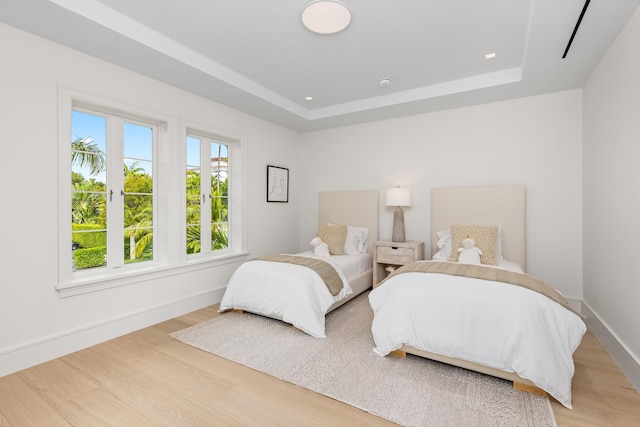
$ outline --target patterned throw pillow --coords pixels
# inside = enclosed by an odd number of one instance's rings
[[[449,261],[457,262],[459,257],[458,248],[462,246],[462,240],[468,236],[474,239],[476,246],[483,252],[480,258],[481,264],[493,265],[497,265],[496,254],[496,240],[498,232],[498,226],[462,225],[451,225],[451,229],[452,247]]]
[[[344,254],[344,248],[347,231],[347,225],[319,224],[317,236],[328,245],[330,254],[333,255],[340,255]]]

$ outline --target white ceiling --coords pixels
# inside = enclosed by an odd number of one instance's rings
[[[591,0],[566,58],[562,57],[586,0],[342,0],[352,12],[352,22],[346,30],[334,35],[319,35],[304,29],[299,18],[307,0],[0,0],[0,21],[248,113],[302,132],[581,87],[639,4],[640,0]],[[378,83],[381,78],[391,78],[392,84],[384,89]],[[494,59],[485,59],[485,53],[497,53]]]

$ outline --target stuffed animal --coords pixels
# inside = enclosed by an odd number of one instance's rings
[[[316,237],[311,240],[310,244],[313,248],[313,251],[316,256],[326,257],[330,256],[328,245],[319,238],[321,237]]]
[[[458,248],[459,253],[459,262],[467,264],[481,264],[480,257],[482,254],[481,250],[475,246],[475,240],[467,236],[462,242],[462,247]]]

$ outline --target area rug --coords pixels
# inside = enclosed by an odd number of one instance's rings
[[[283,322],[247,313],[241,314],[231,312],[170,335],[182,342],[343,402],[380,417],[404,426],[481,426],[556,427],[556,422],[548,398],[515,390],[510,382],[437,362],[410,355],[405,359],[393,357],[380,357],[372,351],[374,344],[370,329],[373,315],[365,293],[326,316],[326,339],[313,338]]]

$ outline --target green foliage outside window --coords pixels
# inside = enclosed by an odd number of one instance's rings
[[[211,249],[214,250],[224,249],[228,247],[228,178],[220,179],[212,175],[211,180]],[[195,171],[187,171],[187,206],[186,211],[187,219],[186,223],[190,224],[187,228],[187,254],[192,254],[199,253],[201,249],[200,232],[200,218],[200,174]]]
[[[106,261],[106,246],[98,246],[85,249],[78,249],[73,252],[74,265],[76,270],[99,267],[104,265]]]
[[[93,176],[88,179],[76,172],[72,172],[72,234],[74,266],[76,270],[104,266],[106,254],[106,184],[96,180]],[[135,162],[128,167],[124,164],[124,189],[127,194],[125,201],[125,231],[123,243],[125,249],[126,263],[153,259],[152,235],[153,225],[153,178]],[[105,168],[104,155],[95,145],[85,143],[90,138],[78,138],[72,142],[72,163],[90,167],[90,175],[99,175]],[[135,248],[132,252],[131,247]]]
[[[79,248],[88,248],[102,246],[106,246],[106,233],[103,225],[95,224],[72,224],[72,241],[77,244]]]

